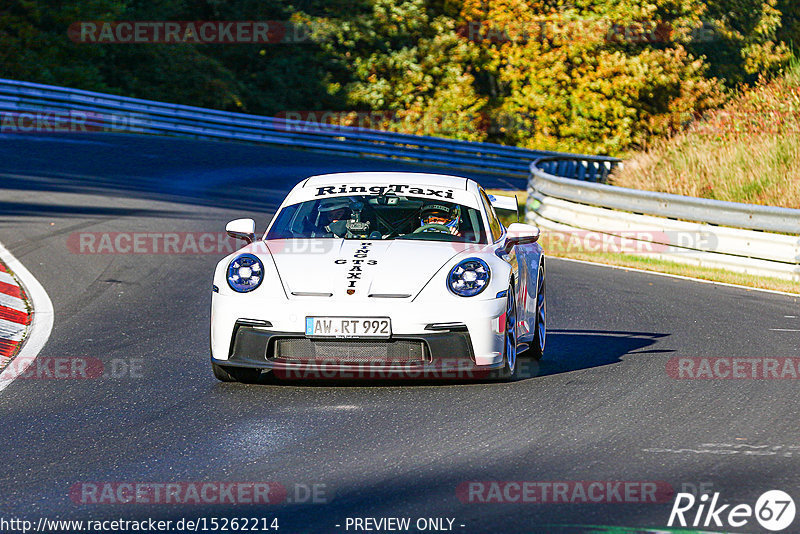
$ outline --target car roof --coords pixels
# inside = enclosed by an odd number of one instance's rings
[[[312,176],[304,181],[302,187],[314,187],[344,183],[353,184],[367,183],[374,184],[390,184],[395,183],[424,184],[432,186],[464,190],[470,189],[470,182],[475,183],[467,178],[441,174],[406,172],[346,172]]]

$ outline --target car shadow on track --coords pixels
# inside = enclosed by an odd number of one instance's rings
[[[540,362],[533,362],[530,377],[544,376],[607,365],[620,362],[622,357],[635,351],[651,353],[674,352],[668,349],[641,350],[653,346],[659,339],[666,338],[670,334],[626,331],[582,330],[549,330],[547,335],[545,356]]]

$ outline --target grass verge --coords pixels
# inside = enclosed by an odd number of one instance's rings
[[[723,283],[797,294],[800,295],[800,283],[768,277],[755,276],[721,269],[695,266],[642,256],[597,252],[573,251],[546,251],[550,257],[554,257],[581,260],[621,267],[626,267]]]
[[[634,154],[609,179],[611,184],[624,187],[713,199],[792,208],[800,208],[800,62],[795,62],[782,77],[767,81],[763,80],[751,88],[745,88],[723,108],[710,112],[700,120],[696,120],[684,131],[670,138],[656,142],[646,151]]]

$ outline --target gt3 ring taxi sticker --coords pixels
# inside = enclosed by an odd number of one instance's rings
[[[441,189],[413,187],[406,184],[391,184],[386,186],[350,186],[346,185],[317,187],[316,197],[341,194],[354,194],[358,193],[365,194],[369,193],[382,196],[388,193],[404,194],[433,197],[448,199],[453,199],[453,189]]]
[[[361,276],[363,273],[362,266],[373,266],[378,264],[377,260],[369,260],[367,259],[372,243],[368,242],[361,242],[360,246],[353,255],[353,259],[350,260],[352,267],[348,270],[346,279],[347,283],[347,294],[352,295],[355,293],[357,282],[361,280]],[[333,262],[338,265],[343,265],[349,262],[345,259],[337,259]]]

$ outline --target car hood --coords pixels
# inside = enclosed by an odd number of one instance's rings
[[[385,298],[414,298],[445,263],[465,249],[465,244],[399,240],[371,241],[336,239],[289,239],[265,241],[273,257],[287,295],[291,299],[314,297],[346,297],[350,299]]]

